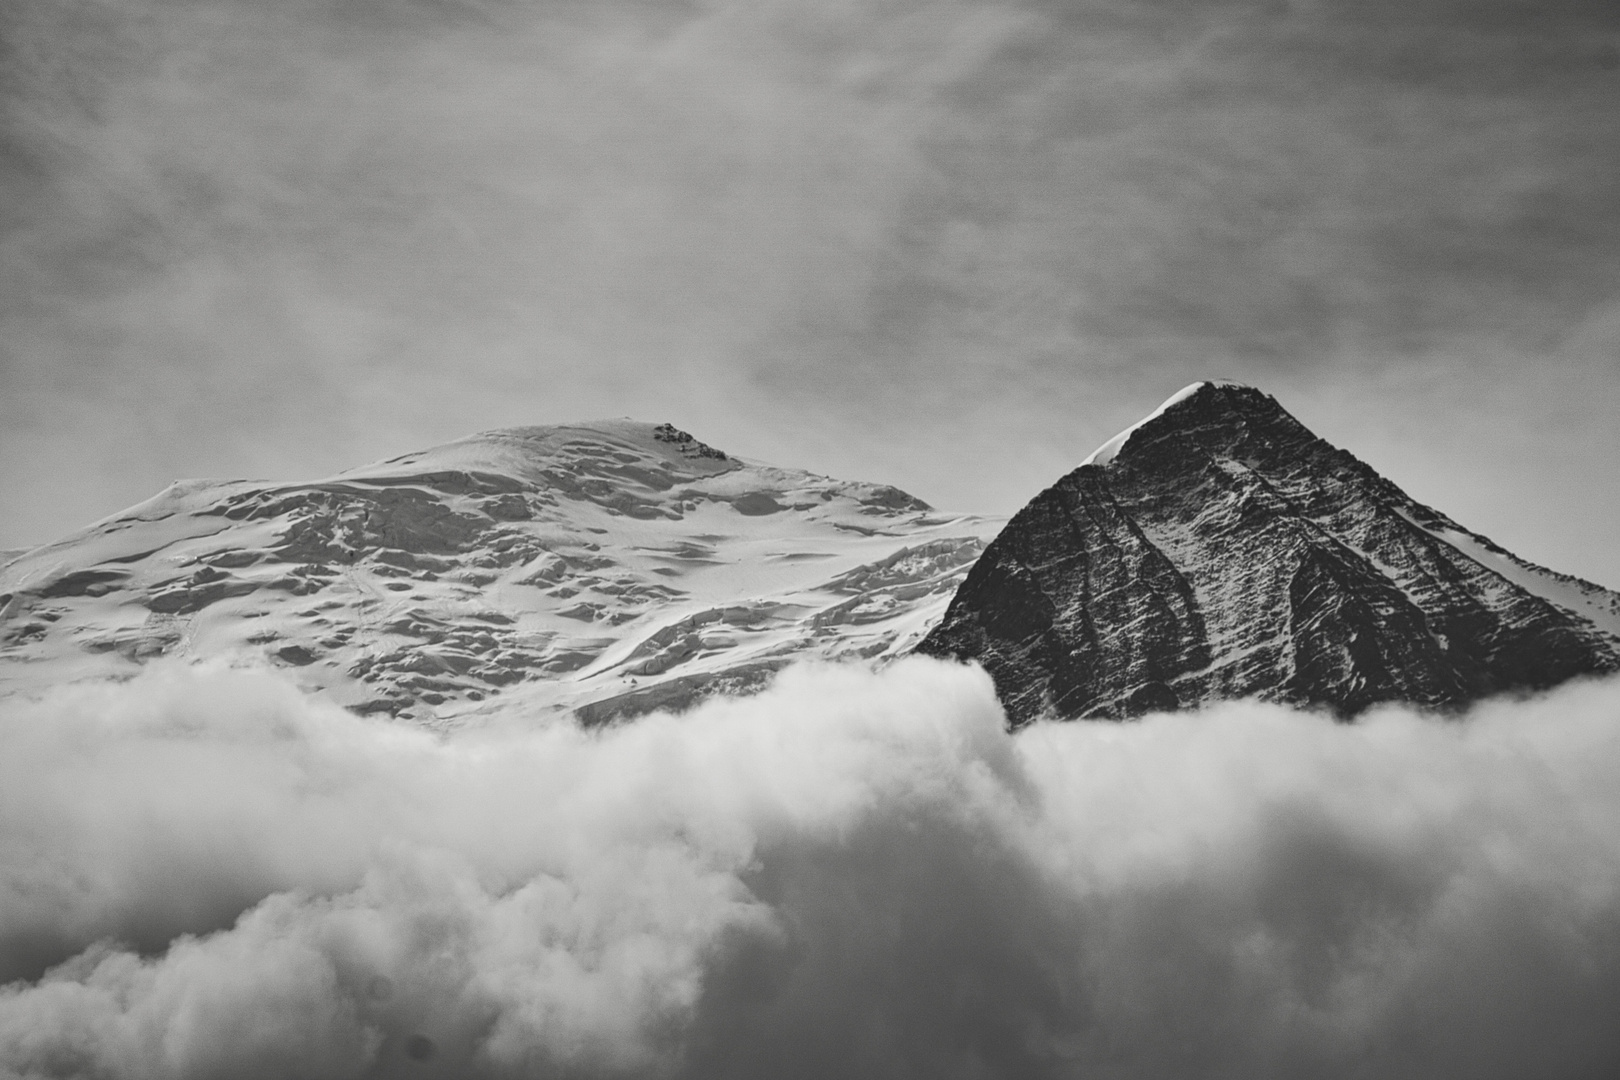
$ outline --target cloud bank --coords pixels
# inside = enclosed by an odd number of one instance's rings
[[[594,733],[511,718],[446,738],[346,714],[261,673],[159,667],[124,685],[65,689],[38,703],[5,703],[0,729],[0,1075],[8,1077],[1599,1077],[1620,1061],[1620,684],[1591,682],[1531,700],[1486,704],[1461,723],[1384,710],[1353,726],[1250,703],[1117,725],[1037,725],[1009,736],[987,679],[974,670],[915,659],[885,670],[792,669],[767,693]]]

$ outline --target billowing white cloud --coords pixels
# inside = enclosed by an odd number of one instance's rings
[[[1592,682],[1444,722],[1389,708],[1354,725],[1247,702],[1129,724],[1037,725],[1011,736],[980,672],[918,659],[885,670],[794,669],[765,694],[595,732],[508,716],[448,738],[344,713],[261,673],[158,667],[124,685],[69,688],[0,716],[0,979],[0,1077],[571,1076],[750,1077],[1601,1076],[1620,1060],[1620,684]]]

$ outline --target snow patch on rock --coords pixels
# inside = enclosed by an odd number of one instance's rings
[[[1199,381],[1188,385],[1169,397],[1154,410],[1138,421],[1120,432],[1105,442],[1083,460],[1080,464],[1101,467],[1110,464],[1122,450],[1131,437],[1145,425],[1157,419],[1174,406],[1192,397],[1206,387],[1240,387],[1244,384],[1217,379]]]

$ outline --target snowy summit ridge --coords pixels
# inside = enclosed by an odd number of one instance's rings
[[[311,482],[187,481],[52,545],[26,553],[0,570],[0,690],[25,690],[79,678],[120,676],[158,655],[275,664],[354,709],[449,724],[496,695],[522,695],[540,712],[572,710],[598,721],[758,683],[787,661],[805,656],[882,658],[908,650],[936,617],[998,521],[940,513],[896,488],[782,469],[729,456],[671,425],[619,420],[490,431]]]
[[[1195,395],[1205,388],[1241,388],[1242,384],[1226,380],[1217,379],[1196,382],[1179,390],[1146,416],[1103,443],[1080,463],[1100,467],[1110,464],[1120,452],[1135,432],[1153,422],[1171,408]]]

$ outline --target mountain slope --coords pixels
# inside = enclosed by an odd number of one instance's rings
[[[1048,713],[1064,717],[1119,718],[1218,699],[1251,696],[1354,713],[1380,701],[1401,700],[1445,709],[1502,691],[1547,687],[1574,676],[1620,670],[1620,595],[1526,562],[1416,501],[1351,455],[1315,436],[1265,394],[1237,384],[1208,382],[1186,388],[1138,424],[1117,436],[1013,517],[964,580],[943,618],[918,647],[923,654],[983,662],[1017,725]]]
[[[847,482],[735,459],[671,427],[616,420],[581,425],[494,431],[309,483],[181,481],[148,501],[0,566],[0,693],[31,690],[81,678],[119,677],[158,655],[276,664],[353,708],[443,725],[475,710],[493,695],[522,695],[537,712],[573,710],[593,722],[752,684],[795,657],[896,656],[922,637],[999,521],[939,513],[891,486]]]

